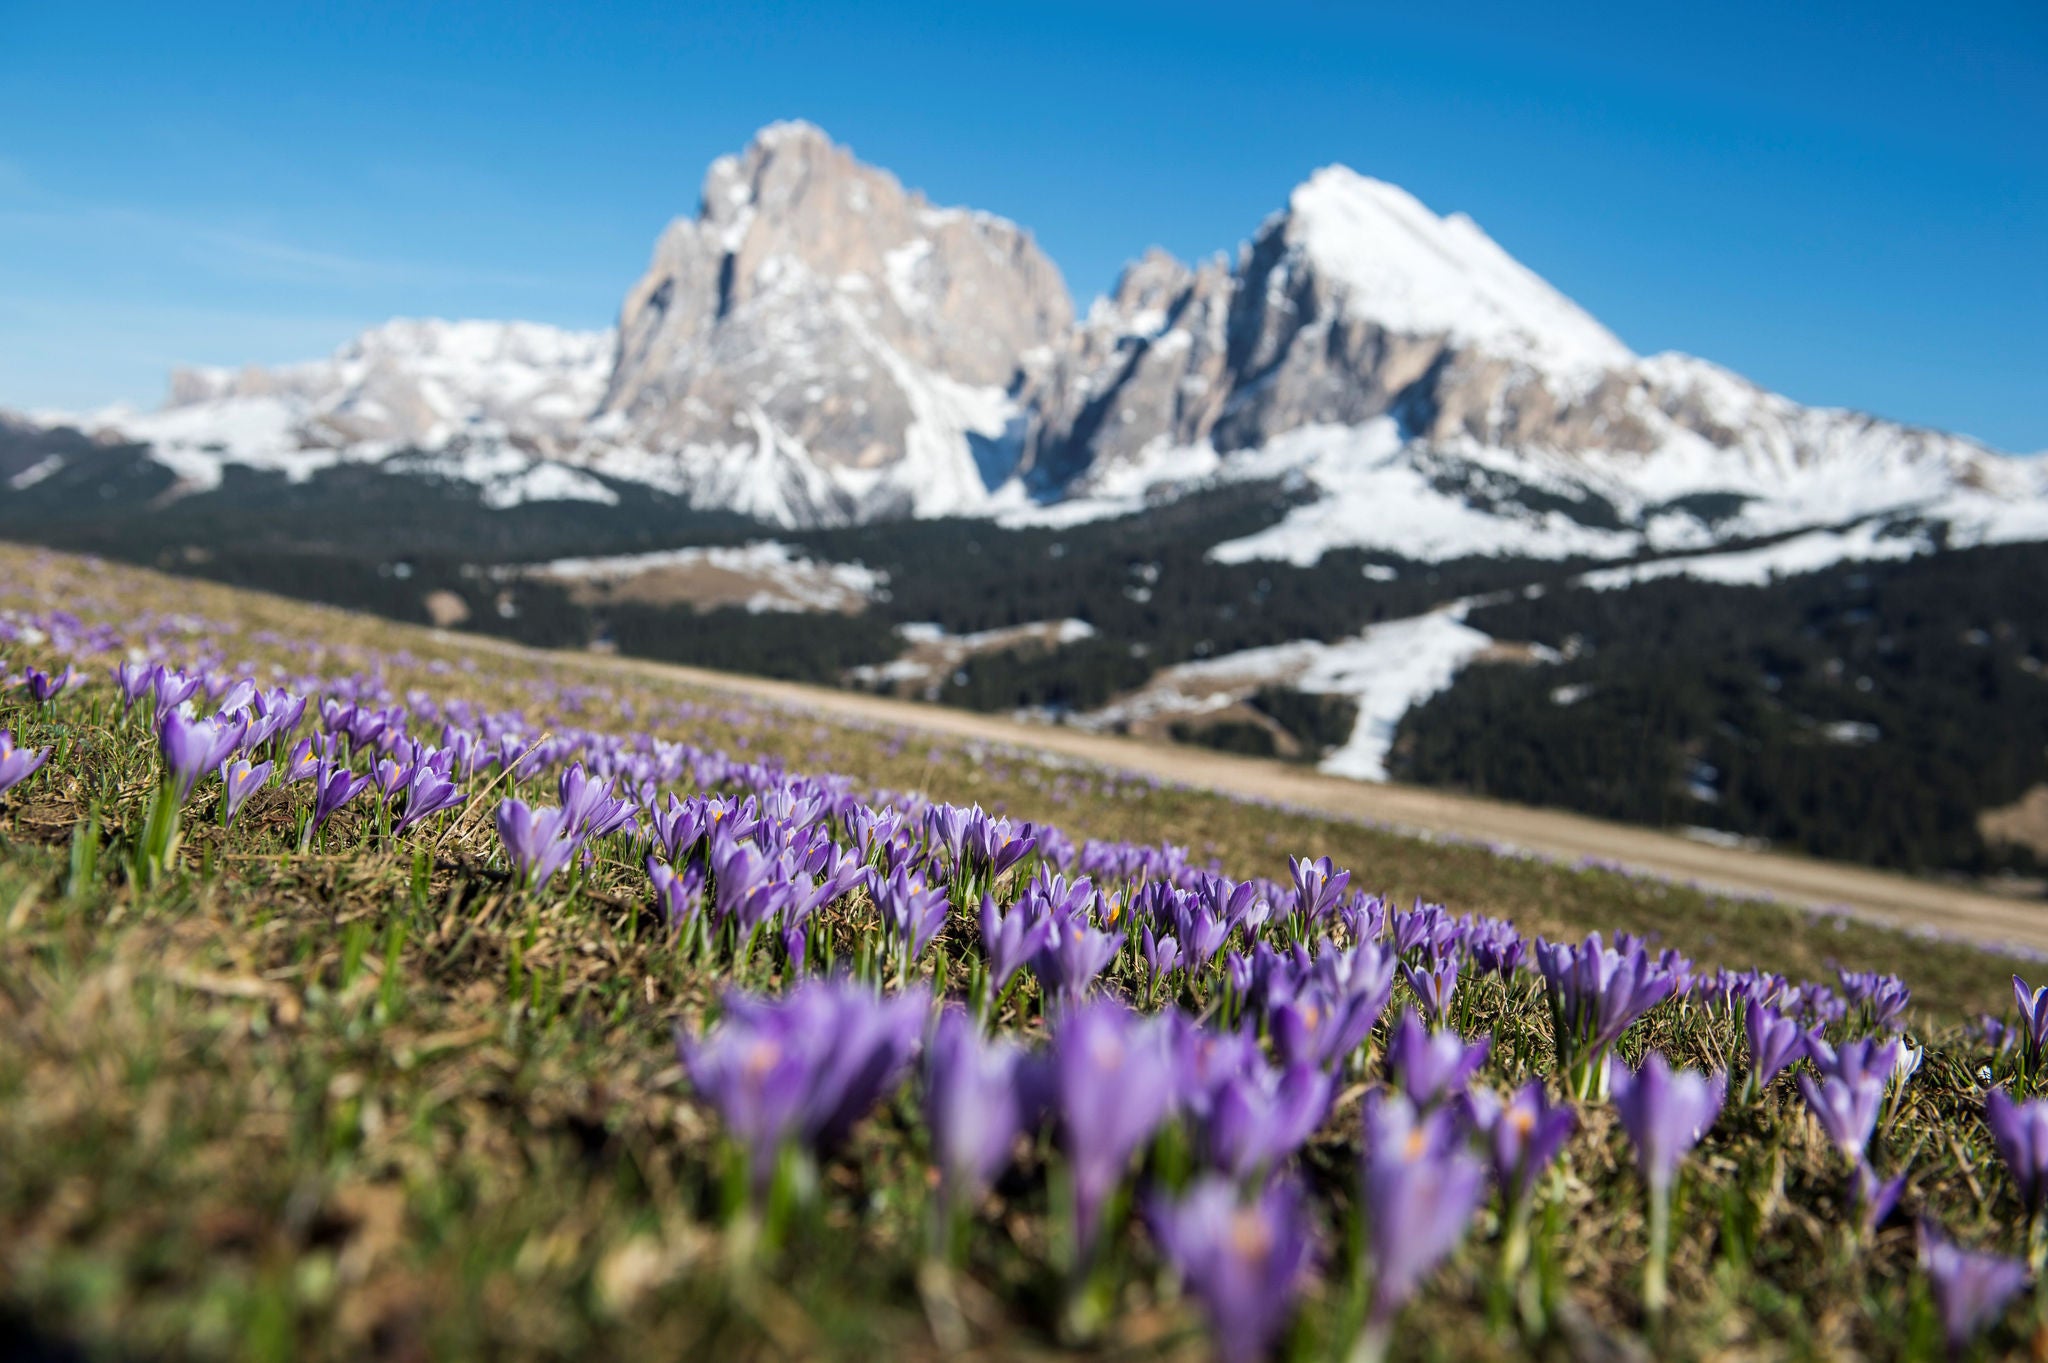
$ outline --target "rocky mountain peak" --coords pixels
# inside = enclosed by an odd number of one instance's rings
[[[621,310],[618,355],[600,424],[683,467],[749,465],[766,491],[748,509],[780,519],[833,520],[895,512],[965,509],[1008,473],[1016,455],[999,450],[1010,420],[1006,397],[1026,354],[1061,337],[1072,324],[1072,305],[1059,273],[1022,228],[993,215],[936,207],[886,172],[862,163],[811,124],[771,124],[740,154],[715,161],[705,179],[699,215],[671,225]]]

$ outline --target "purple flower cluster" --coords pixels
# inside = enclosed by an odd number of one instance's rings
[[[741,995],[728,998],[722,1020],[701,1039],[679,1038],[679,1054],[694,1086],[719,1113],[728,1133],[745,1150],[757,1192],[764,1190],[786,1148],[816,1156],[832,1151],[876,1104],[894,1092],[908,1072],[923,1033],[928,1007],[924,1000],[907,996],[883,997],[851,982],[815,980],[802,984],[783,999],[771,1001]]]
[[[1526,939],[1512,924],[1420,902],[1397,910],[1326,858],[1290,857],[1285,880],[1233,879],[1175,847],[1072,839],[1050,826],[790,771],[779,762],[656,737],[598,732],[566,721],[590,696],[555,684],[553,723],[391,687],[376,670],[269,686],[213,657],[171,667],[169,655],[112,668],[128,732],[160,751],[167,824],[158,859],[175,858],[175,812],[215,775],[227,825],[265,785],[311,783],[308,840],[359,799],[367,837],[406,837],[438,813],[492,807],[504,864],[526,896],[577,891],[595,865],[645,867],[644,894],[680,951],[726,962],[775,992],[732,991],[712,1024],[677,1036],[692,1091],[717,1117],[758,1200],[790,1164],[830,1157],[878,1107],[928,1140],[940,1219],[955,1228],[984,1203],[1019,1150],[1050,1151],[1074,1268],[1084,1271],[1133,1204],[1228,1359],[1257,1359],[1279,1340],[1326,1231],[1303,1195],[1302,1165],[1326,1172],[1333,1144],[1363,1127],[1356,1171],[1366,1356],[1387,1341],[1398,1313],[1466,1236],[1491,1183],[1511,1251],[1580,1122],[1573,1105],[1611,1096],[1652,1203],[1647,1304],[1661,1308],[1670,1194],[1686,1159],[1721,1114],[1727,1078],[1674,1068],[1655,1051],[1635,1070],[1615,1061],[1617,1043],[1655,1010],[1708,1012],[1747,1038],[1746,1099],[1767,1104],[1776,1076],[1794,1070],[1807,1108],[1849,1168],[1851,1198],[1868,1229],[1897,1203],[1904,1176],[1879,1177],[1887,1121],[1919,1054],[1901,1034],[1910,997],[1896,976],[1842,971],[1826,986],[1753,971],[1696,975],[1689,960],[1626,935],[1571,944]],[[1951,1338],[1973,1338],[2017,1289],[2010,1263],[1956,1249],[1929,1232],[1923,1254]],[[1991,1090],[1984,1120],[2036,1236],[2048,1201],[2048,1104]],[[1549,1008],[1554,1064],[1503,1031],[1501,1056],[1474,1020],[1504,1000],[1532,998],[1538,978]],[[2038,1073],[2048,1038],[2048,995],[2015,978],[2022,1079]],[[968,1007],[933,1003],[919,966],[937,955],[966,969]],[[61,715],[80,674],[58,667],[23,674],[28,698]],[[0,729],[0,794],[47,762]],[[1490,1065],[1522,1082],[1505,1094],[1479,1080]],[[932,992],[960,996],[958,973],[933,972]],[[901,987],[883,993],[878,938]],[[852,963],[830,957],[850,936],[860,947]],[[891,1105],[914,1072],[918,1102]]]
[[[1597,932],[1576,946],[1538,941],[1534,950],[1545,985],[1553,1024],[1553,1040],[1560,1065],[1575,1096],[1586,1099],[1605,1089],[1608,1053],[1629,1027],[1655,1007],[1690,988],[1690,964],[1673,953],[1653,957],[1643,943],[1623,933],[1613,948],[1607,947]]]

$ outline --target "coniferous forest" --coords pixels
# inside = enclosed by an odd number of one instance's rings
[[[544,647],[610,646],[632,655],[831,685],[902,652],[900,625],[929,622],[954,635],[1071,618],[1092,626],[1093,636],[1055,648],[1036,640],[969,658],[935,685],[939,702],[986,710],[1091,711],[1176,663],[1302,639],[1331,641],[1459,599],[1478,598],[1468,621],[1496,639],[1545,645],[1561,662],[1477,664],[1403,720],[1390,765],[1397,778],[1658,826],[1703,827],[1821,855],[1887,866],[1972,872],[2035,868],[2030,852],[1985,841],[1979,819],[2048,779],[2048,545],[1990,547],[1839,567],[1748,588],[1669,578],[1605,592],[1571,585],[1586,563],[1479,557],[1424,565],[1382,553],[1336,550],[1312,565],[1212,562],[1206,548],[1276,523],[1293,501],[1277,484],[1199,494],[1127,519],[1060,528],[1005,529],[983,520],[912,521],[782,532],[637,487],[615,505],[561,502],[488,509],[472,487],[336,466],[302,481],[232,468],[220,488],[190,494],[138,448],[71,444],[62,472],[0,501],[0,535],[424,623],[436,592],[461,601],[464,627]],[[886,589],[860,613],[791,615],[583,597],[523,566],[556,558],[747,542],[769,534],[818,562],[857,562],[887,575]],[[1274,687],[1249,702],[1310,757],[1343,740],[1352,709]],[[1176,738],[1232,751],[1278,753],[1273,731],[1256,722],[1181,726]],[[50,452],[0,447],[0,472]]]

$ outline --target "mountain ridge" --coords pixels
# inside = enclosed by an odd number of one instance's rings
[[[773,124],[707,170],[697,213],[666,228],[610,331],[573,333],[526,323],[395,321],[352,340],[328,359],[267,370],[179,370],[158,413],[106,412],[79,425],[148,445],[188,492],[209,489],[233,463],[301,476],[343,461],[481,482],[498,505],[527,495],[605,501],[639,485],[789,528],[947,515],[1066,521],[1122,513],[1220,481],[1293,478],[1312,494],[1282,525],[1215,553],[1309,561],[1338,545],[1431,556],[1494,551],[1622,557],[1880,516],[1932,542],[2048,538],[2048,483],[2038,469],[1963,437],[1785,399],[1709,362],[1673,352],[1641,357],[1462,214],[1439,216],[1401,188],[1336,165],[1313,172],[1231,257],[1190,265],[1152,249],[1078,319],[1058,270],[1025,229],[989,213],[938,207],[804,122]]]

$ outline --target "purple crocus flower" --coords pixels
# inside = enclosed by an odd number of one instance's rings
[[[1388,908],[1386,901],[1379,897],[1358,891],[1336,909],[1336,918],[1354,944],[1375,941],[1383,936],[1387,928]]]
[[[371,776],[354,773],[347,766],[324,760],[314,778],[315,800],[312,818],[307,829],[307,837],[317,832],[333,814],[352,800],[371,783]]]
[[[1436,952],[1455,927],[1447,911],[1442,905],[1425,904],[1418,900],[1412,911],[1392,914],[1391,923],[1394,949],[1397,955],[1405,957],[1418,951]]]
[[[307,736],[294,744],[287,756],[283,779],[286,785],[310,779],[317,774],[321,760],[334,757],[334,743],[330,736]]]
[[[1395,961],[1375,944],[1364,944],[1344,950],[1328,950],[1311,963],[1304,957],[1296,966],[1269,956],[1262,944],[1259,959],[1266,965],[1264,986],[1292,996],[1267,1008],[1267,1018],[1276,1048],[1285,1064],[1310,1063],[1328,1067],[1344,1063],[1365,1043],[1391,996]],[[1308,983],[1297,985],[1297,971],[1308,974]],[[1244,989],[1251,991],[1259,982],[1248,977]],[[1247,968],[1247,977],[1256,976],[1256,970]]]
[[[567,865],[578,845],[567,831],[563,810],[550,808],[534,809],[518,798],[505,798],[498,806],[495,817],[496,828],[518,882],[522,887],[537,890]]]
[[[1851,1200],[1858,1213],[1858,1229],[1865,1239],[1872,1235],[1891,1213],[1903,1192],[1907,1177],[1903,1171],[1889,1180],[1883,1179],[1866,1162],[1859,1162],[1851,1175]]]
[[[400,835],[426,818],[459,804],[462,798],[454,782],[422,761],[413,768],[403,788],[402,814],[393,826],[393,833]]]
[[[1253,1057],[1251,1063],[1224,1078],[1209,1092],[1202,1140],[1210,1160],[1219,1169],[1241,1180],[1273,1168],[1300,1149],[1327,1116],[1334,1094],[1334,1078],[1322,1068],[1301,1064],[1278,1071]]]
[[[1054,923],[1052,935],[1031,958],[1030,967],[1048,997],[1061,1006],[1069,1006],[1084,996],[1090,985],[1116,956],[1122,940],[1118,935],[1090,928],[1081,918]]]
[[[1868,1038],[1848,1041],[1836,1048],[1814,1034],[1806,1038],[1807,1053],[1822,1081],[1817,1085],[1808,1076],[1800,1076],[1800,1086],[1809,1106],[1834,1144],[1851,1160],[1860,1160],[1878,1121],[1887,1089],[1897,1075],[1905,1052],[1899,1040],[1880,1043]]]
[[[230,827],[246,799],[267,782],[275,766],[269,761],[253,765],[244,758],[235,758],[225,763],[220,770],[223,783],[222,811],[224,823]]]
[[[564,770],[557,783],[566,828],[580,842],[602,837],[621,828],[632,819],[634,811],[631,801],[612,797],[613,781],[593,779],[580,763],[575,763]]]
[[[200,677],[159,667],[154,678],[154,697],[155,721],[160,728],[166,716],[176,711],[197,693],[202,681]]]
[[[60,673],[50,674],[28,666],[24,670],[22,681],[31,698],[39,705],[47,705],[78,681],[80,675],[73,669],[67,666]]]
[[[1532,1080],[1486,1114],[1483,1128],[1495,1178],[1505,1200],[1512,1205],[1528,1197],[1539,1178],[1555,1160],[1577,1125],[1577,1114],[1568,1104],[1554,1103],[1540,1080]]]
[[[1238,950],[1229,950],[1224,957],[1224,967],[1225,977],[1231,989],[1241,999],[1251,994],[1254,982],[1254,974],[1251,962]]]
[[[1312,860],[1289,857],[1294,886],[1297,911],[1305,923],[1314,923],[1329,915],[1340,903],[1351,878],[1349,870],[1338,871],[1328,856]]]
[[[1365,1353],[1370,1357],[1384,1347],[1384,1336],[1393,1318],[1431,1272],[1463,1238],[1484,1189],[1485,1169],[1466,1147],[1450,1110],[1443,1107],[1422,1115],[1400,1094],[1374,1094],[1366,1100],[1362,1195],[1375,1274]]]
[[[1133,1153],[1153,1135],[1170,1114],[1175,1102],[1176,1073],[1171,1035],[1161,1023],[1142,1019],[1119,1003],[1099,1000],[1078,1005],[1063,1016],[1052,1035],[1053,1092],[1072,1181],[1075,1240],[1085,1258],[1096,1240],[1102,1208],[1123,1177]]]
[[[2048,1100],[2014,1102],[2002,1088],[1994,1087],[1986,1094],[1984,1119],[2030,1218],[2039,1218],[2048,1202]]]
[[[1923,1221],[1920,1230],[1920,1255],[1952,1354],[1959,1357],[1974,1340],[1997,1321],[2013,1298],[2027,1285],[2029,1274],[2025,1263],[2004,1256],[1965,1249],[1946,1240],[1935,1227]]]
[[[744,995],[727,996],[725,1018],[696,1042],[679,1036],[678,1051],[695,1088],[717,1109],[729,1135],[749,1153],[756,1195],[768,1188],[781,1150],[793,1141],[815,1156],[831,1152],[859,1119],[901,1084],[922,1034],[928,1003],[920,996],[881,997],[850,981],[811,979],[779,1001]]]
[[[1633,1142],[1643,1177],[1655,1192],[1668,1191],[1680,1163],[1705,1134],[1720,1112],[1725,1097],[1726,1078],[1724,1073],[1705,1074],[1688,1070],[1672,1070],[1661,1053],[1651,1051],[1638,1071],[1616,1064],[1610,1079],[1617,1116]]]
[[[2019,1029],[2023,1038],[2023,1052],[2029,1072],[2038,1068],[2048,1047],[2048,986],[2032,988],[2016,973],[2011,980],[2019,1011]]]
[[[1182,946],[1184,962],[1191,971],[1204,971],[1213,962],[1229,937],[1232,925],[1196,904],[1189,907],[1176,923],[1176,936]]]
[[[962,827],[960,850],[962,864],[984,884],[999,877],[1033,851],[1039,841],[1029,826],[1021,826],[1008,819],[987,814],[977,805],[968,814]]]
[[[1855,972],[1837,970],[1842,992],[1850,1006],[1862,1011],[1864,1024],[1872,1029],[1900,1030],[1904,1025],[1903,1016],[1910,999],[1910,990],[1896,975],[1876,972]]]
[[[1260,906],[1260,888],[1256,882],[1237,882],[1219,875],[1208,875],[1196,882],[1195,893],[1206,916],[1222,922],[1226,937],[1230,929],[1241,926],[1246,928],[1249,937],[1263,921],[1267,911]]]
[[[1758,1096],[1787,1065],[1797,1060],[1804,1052],[1806,1035],[1795,1020],[1764,1006],[1752,998],[1746,1001],[1744,1020],[1750,1055],[1747,1089],[1751,1097]]]
[[[971,1018],[962,1009],[949,1008],[941,1015],[925,1057],[924,1107],[944,1196],[951,1207],[962,1210],[978,1198],[1005,1163],[1027,1116],[1022,1069],[1027,1060],[1020,1046],[1005,1040],[985,1041]]]
[[[1888,1084],[1900,1066],[1902,1043],[1896,1039],[1882,1042],[1869,1038],[1854,1039],[1833,1046],[1816,1033],[1807,1037],[1806,1050],[1816,1070],[1824,1077],[1838,1077],[1850,1079],[1874,1079]]]
[[[1799,1085],[1809,1107],[1832,1143],[1849,1161],[1861,1163],[1875,1128],[1884,1096],[1887,1076],[1866,1072],[1839,1072],[1825,1077],[1817,1084],[1810,1076],[1799,1075]]]
[[[1649,1244],[1644,1291],[1644,1309],[1653,1319],[1661,1317],[1667,1297],[1670,1188],[1682,1159],[1694,1148],[1718,1115],[1725,1097],[1726,1077],[1720,1071],[1708,1076],[1690,1070],[1672,1071],[1661,1054],[1653,1051],[1636,1072],[1611,1062],[1610,1083],[1618,1118],[1635,1146],[1639,1166],[1649,1190]]]
[[[880,910],[886,935],[895,946],[905,969],[922,954],[944,924],[950,907],[944,890],[927,888],[922,879],[913,879],[906,867],[898,866],[887,879],[877,877],[873,884],[873,895]]]
[[[966,832],[969,810],[949,804],[935,804],[926,808],[923,820],[926,843],[935,857],[943,851],[946,861],[958,864]]]
[[[655,893],[656,903],[671,931],[697,919],[702,910],[705,874],[701,864],[692,862],[679,874],[650,853],[646,861],[646,867]]]
[[[125,661],[115,665],[114,680],[123,701],[123,712],[124,716],[153,688],[161,668],[157,665],[133,661]]]
[[[1181,962],[1181,948],[1176,938],[1166,933],[1155,933],[1152,927],[1148,925],[1141,930],[1141,949],[1155,990],[1164,977],[1178,968]]]
[[[211,719],[190,720],[175,710],[164,715],[158,730],[159,746],[179,804],[183,805],[200,778],[209,771],[217,770],[239,746],[247,728],[247,720],[229,723]]]
[[[380,797],[388,803],[396,793],[403,788],[411,773],[410,767],[389,757],[379,759],[372,767],[370,774],[374,786]]]
[[[1462,962],[1456,953],[1448,953],[1429,968],[1403,963],[1401,973],[1416,996],[1429,1022],[1433,1025],[1440,1024],[1447,1013],[1456,987]]]
[[[751,843],[735,841],[721,830],[714,833],[711,850],[714,902],[719,919],[733,923],[743,938],[749,938],[794,899],[798,889],[780,874],[777,862]]]
[[[52,750],[48,747],[32,750],[16,747],[11,730],[0,729],[0,794],[4,794],[39,769],[47,760]]]
[[[1286,1324],[1315,1256],[1311,1223],[1299,1191],[1289,1182],[1277,1182],[1248,1202],[1229,1180],[1209,1175],[1195,1181],[1179,1199],[1156,1195],[1149,1203],[1147,1220],[1163,1255],[1206,1314],[1223,1363],[1253,1363],[1268,1352]]]
[[[1489,1055],[1491,1044],[1490,1034],[1469,1045],[1452,1031],[1429,1031],[1413,1011],[1404,1012],[1387,1043],[1386,1061],[1390,1076],[1410,1102],[1422,1110],[1458,1096]]]
[[[268,693],[256,691],[251,699],[251,707],[257,714],[246,741],[252,750],[296,729],[308,705],[308,698],[280,688]]]
[[[988,895],[982,898],[979,918],[984,953],[988,963],[988,989],[991,1000],[998,996],[1014,974],[1044,947],[1054,928],[1050,920],[1036,917],[1026,908],[1018,906],[1005,915]]]
[[[1535,955],[1546,984],[1557,1054],[1570,1080],[1574,1097],[1589,1098],[1608,1072],[1603,1062],[1612,1046],[1637,1019],[1672,996],[1681,981],[1678,974],[1631,939],[1610,950],[1596,932],[1578,946],[1538,942]]]
[[[1521,964],[1528,945],[1511,924],[1495,919],[1482,919],[1467,936],[1466,947],[1478,972],[1495,974],[1504,981],[1511,980]]]
[[[793,974],[803,972],[809,945],[809,936],[803,923],[799,920],[781,929],[780,938],[787,960],[789,971]],[[786,914],[784,922],[789,921]]]
[[[663,808],[650,811],[655,836],[665,850],[670,861],[679,865],[689,859],[713,823],[714,809],[713,803],[700,795],[679,801],[672,793]]]
[[[1255,1032],[1205,1027],[1177,1010],[1164,1015],[1163,1021],[1172,1028],[1176,1069],[1180,1090],[1180,1106],[1199,1121],[1205,1121],[1211,1112],[1213,1096],[1233,1078],[1247,1071],[1270,1069]]]

